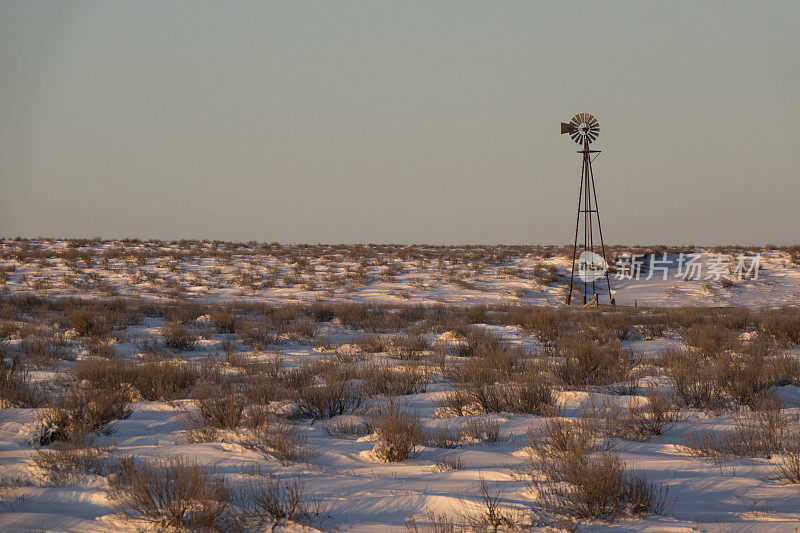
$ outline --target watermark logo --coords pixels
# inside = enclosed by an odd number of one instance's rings
[[[609,267],[603,256],[594,252],[586,250],[581,253],[578,260],[576,273],[578,278],[584,282],[589,283],[597,281],[605,277]]]
[[[666,281],[671,273],[673,278],[684,280],[704,281],[717,281],[724,280],[741,282],[748,279],[757,280],[759,276],[761,254],[745,255],[685,253],[673,254],[630,254],[626,253],[619,256],[615,262],[614,275],[615,279],[644,279],[648,280],[657,279]]]

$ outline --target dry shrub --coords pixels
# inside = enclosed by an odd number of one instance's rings
[[[49,366],[54,364],[61,360],[74,360],[75,356],[74,352],[64,346],[63,340],[55,338],[36,335],[31,335],[19,344],[18,349],[25,362],[37,366]]]
[[[396,336],[389,338],[387,352],[394,357],[403,360],[410,360],[417,359],[424,352],[430,350],[430,345],[422,335],[415,335],[406,337]]]
[[[313,515],[318,514],[309,503],[305,493],[305,485],[300,474],[292,476],[291,480],[281,481],[273,475],[266,476],[251,484],[237,494],[237,500],[242,510],[240,525],[250,528],[270,525],[274,528],[288,523],[301,524],[309,522]]]
[[[445,455],[434,460],[434,464],[432,468],[436,472],[445,472],[461,470],[465,467],[464,466],[461,454],[454,455]]]
[[[81,381],[88,381],[94,388],[119,388],[132,387],[146,400],[167,402],[188,397],[190,392],[195,385],[199,377],[199,371],[195,366],[175,361],[166,361],[136,364],[130,361],[119,360],[85,359],[77,363],[73,370],[74,375]]]
[[[478,502],[459,494],[464,510],[457,512],[473,531],[497,531],[502,526],[510,532],[518,529],[514,515],[502,508],[503,492],[501,486],[494,490],[490,489],[489,484],[481,473],[477,489],[478,495]]]
[[[605,342],[594,339],[587,335],[570,335],[559,340],[557,350],[563,361],[555,370],[556,375],[564,385],[576,387],[606,386],[633,381],[633,370],[639,361],[639,357],[635,352],[622,348],[617,340],[613,339]]]
[[[800,344],[800,311],[794,307],[763,311],[760,322],[760,329],[773,341],[786,346]]]
[[[360,367],[358,375],[363,380],[362,387],[364,392],[370,396],[401,396],[424,393],[430,381],[430,376],[426,369],[420,365],[414,365],[406,367],[394,368],[390,366],[372,362]]]
[[[328,437],[339,439],[349,437],[359,437],[371,434],[375,430],[366,420],[338,420],[322,425],[322,429]]]
[[[725,404],[724,393],[717,378],[715,366],[704,360],[699,354],[681,350],[666,350],[661,357],[661,364],[666,367],[668,375],[672,379],[676,396],[686,405],[692,408],[718,410]]]
[[[164,342],[167,347],[177,351],[188,351],[193,350],[197,347],[198,341],[198,336],[184,325],[179,322],[168,322],[161,327],[161,332],[164,339]]]
[[[470,358],[464,364],[449,370],[456,390],[445,393],[439,405],[447,415],[461,416],[475,412],[509,412],[539,415],[552,415],[557,412],[552,377],[548,372],[532,366],[521,371],[515,371],[516,355],[513,361],[501,361],[500,368],[497,368],[497,361],[493,362],[482,357]]]
[[[363,392],[361,388],[350,380],[348,374],[348,369],[327,368],[322,375],[322,383],[310,384],[299,389],[297,400],[301,415],[317,419],[328,418],[349,413],[360,407],[363,402]]]
[[[84,438],[88,434],[101,432],[107,435],[115,431],[112,421],[128,418],[133,410],[129,407],[130,391],[126,389],[75,388],[58,398],[47,408],[37,414],[36,418],[40,428],[39,445],[44,446],[56,441],[67,441]]]
[[[552,375],[548,370],[530,366],[526,370],[514,375],[513,382],[502,385],[501,390],[504,411],[543,416],[556,416],[559,410],[557,406]]]
[[[424,442],[424,433],[421,421],[415,413],[409,413],[395,404],[390,404],[377,409],[371,418],[371,424],[374,429],[378,441],[373,450],[376,457],[385,462],[401,462],[407,460],[413,453],[416,447]]]
[[[105,476],[113,471],[113,466],[110,460],[113,448],[92,443],[85,445],[79,439],[67,442],[57,442],[50,448],[38,448],[31,458],[33,464],[42,470],[45,483],[54,486],[63,486],[79,484],[85,482],[86,475],[96,475]]]
[[[232,307],[228,306],[216,306],[211,310],[210,317],[216,329],[219,333],[230,334],[236,333],[239,329],[241,321]]]
[[[406,530],[410,533],[467,533],[472,529],[458,524],[450,516],[445,513],[437,513],[431,510],[427,510],[424,517],[428,525],[422,525],[417,523],[417,518],[413,517],[409,517],[405,522]]]
[[[604,417],[606,421],[606,430],[608,436],[627,440],[644,441],[654,436],[660,435],[684,417],[672,397],[657,393],[652,387],[647,390],[645,405],[633,405],[624,410],[616,408],[609,408],[605,410]]]
[[[387,350],[388,342],[381,337],[375,334],[365,334],[359,336],[356,340],[355,344],[365,353],[379,353]]]
[[[277,460],[284,464],[288,464],[295,461],[307,459],[309,455],[309,451],[306,446],[308,435],[296,427],[277,420],[266,408],[259,406],[253,406],[248,410],[243,423],[248,429],[247,434],[241,438],[243,444]]]
[[[683,436],[683,443],[694,456],[720,461],[732,457],[757,457],[770,458],[773,454],[782,452],[788,435],[787,421],[781,409],[779,397],[767,397],[757,409],[749,411],[748,415],[739,420],[735,429],[731,431],[721,433],[703,432],[690,432]]]
[[[725,328],[723,324],[718,323],[708,324],[699,324],[691,326],[684,334],[684,342],[688,345],[698,349],[703,356],[709,358],[713,358],[728,350],[735,348],[738,344],[735,338],[730,331]]]
[[[787,444],[782,451],[782,455],[779,462],[775,467],[776,472],[780,479],[786,483],[792,484],[796,484],[800,483],[800,435],[796,435],[792,438],[787,440]]]
[[[7,366],[6,361],[0,357],[0,400],[2,400],[2,408],[15,407],[28,408],[35,407],[39,407],[46,403],[46,396],[39,386],[30,382],[28,376],[24,373],[12,367]]]
[[[253,346],[256,351],[261,351],[270,345],[275,343],[277,339],[273,331],[273,324],[268,318],[262,318],[258,324],[248,320],[243,321],[239,327],[239,331],[242,337]]]
[[[424,434],[425,445],[438,448],[456,448],[460,446],[464,432],[456,430],[446,425],[427,429]]]
[[[150,462],[137,462],[130,458],[123,458],[119,472],[109,477],[108,495],[117,510],[129,518],[151,524],[158,528],[169,528],[177,530],[225,530],[229,525],[230,515],[230,491],[217,470],[190,463],[181,458]]]
[[[247,401],[243,392],[230,382],[224,381],[220,383],[210,382],[201,383],[192,394],[197,401],[200,417],[199,421],[190,416],[189,425],[222,429],[235,429],[241,425],[244,419]]]
[[[614,452],[600,450],[601,443],[596,437],[594,424],[586,420],[571,423],[553,418],[547,421],[539,431],[529,431],[529,442],[525,467],[519,472],[528,485],[540,495],[538,506],[533,511],[545,521],[551,523],[562,517],[612,520],[620,516],[631,515],[643,515],[662,512],[667,505],[666,490],[661,486],[649,483],[643,477],[626,473],[624,464]]]
[[[77,331],[81,336],[102,337],[108,336],[112,330],[113,323],[107,314],[87,308],[82,308],[68,314],[71,327]]]
[[[767,393],[767,389],[772,383],[769,373],[770,368],[764,358],[759,357],[725,354],[718,357],[714,364],[720,389],[737,404],[754,407],[763,401]]]
[[[310,318],[304,317],[293,321],[283,326],[282,330],[289,340],[296,341],[301,341],[309,339],[314,336],[313,322]]]
[[[452,416],[459,417],[468,415],[480,411],[480,407],[476,406],[472,395],[462,389],[455,389],[457,390],[445,392],[438,403],[439,412],[439,416]]]
[[[496,443],[502,438],[501,429],[501,424],[499,421],[484,417],[473,417],[468,420],[465,426],[464,431],[465,436],[475,442],[481,442]]]

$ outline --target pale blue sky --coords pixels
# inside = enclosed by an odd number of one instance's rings
[[[604,235],[610,243],[792,243],[800,241],[799,175],[800,2],[377,2],[111,2],[2,2],[0,13],[0,235],[201,238],[298,242],[560,243],[572,241],[580,165],[575,144],[559,133],[559,123],[582,111],[596,114],[601,126],[595,172]]]

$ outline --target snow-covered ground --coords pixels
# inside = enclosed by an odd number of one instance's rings
[[[525,517],[536,497],[513,472],[522,463],[529,429],[540,427],[545,417],[510,413],[493,413],[447,418],[436,408],[445,393],[453,388],[433,351],[420,357],[432,375],[426,391],[393,399],[406,409],[417,413],[426,427],[460,427],[475,417],[500,423],[499,441],[464,443],[453,449],[420,446],[410,460],[387,464],[373,458],[374,435],[330,437],[323,427],[341,420],[361,419],[364,410],[332,419],[292,421],[308,438],[309,458],[286,465],[231,438],[213,442],[186,442],[186,415],[197,407],[191,399],[172,402],[134,401],[132,416],[115,422],[115,433],[97,436],[98,443],[115,446],[114,455],[148,459],[182,456],[217,470],[235,483],[257,471],[271,472],[282,478],[302,474],[308,498],[317,502],[319,514],[307,525],[285,525],[286,529],[336,531],[404,531],[411,516],[424,526],[427,510],[457,517],[472,510],[481,477],[502,495],[502,508]],[[384,258],[364,261],[239,254],[234,250],[226,257],[136,258],[98,258],[101,252],[122,245],[105,243],[93,245],[91,265],[81,258],[4,259],[6,294],[35,294],[47,297],[136,297],[163,301],[178,296],[206,301],[250,301],[284,303],[357,301],[396,304],[457,304],[500,303],[560,305],[570,261],[563,256],[506,257],[496,263]],[[615,448],[629,470],[667,488],[671,504],[663,514],[579,524],[581,530],[660,531],[794,531],[800,528],[800,488],[778,480],[775,468],[781,458],[731,458],[719,464],[692,456],[682,442],[686,432],[733,430],[740,414],[725,410],[715,413],[690,410],[664,433],[642,442],[614,439]],[[37,409],[0,408],[0,531],[132,531],[142,528],[117,516],[106,494],[106,479],[95,474],[61,487],[45,483],[30,458],[37,452],[31,442]],[[618,304],[646,306],[726,306],[771,307],[797,304],[800,293],[800,267],[783,251],[764,252],[758,277],[725,287],[717,280],[682,281],[668,270],[668,279],[612,280]],[[669,379],[647,362],[667,349],[685,347],[681,335],[669,329],[660,338],[623,340],[623,345],[643,354],[638,392],[627,395],[564,389],[556,392],[564,417],[576,418],[588,404],[624,406],[642,404],[647,384],[664,393],[672,391]],[[280,358],[286,368],[321,359],[337,360],[335,351],[321,348],[319,342],[284,340],[260,352],[240,340],[234,349],[244,359],[265,360]],[[161,318],[148,318],[114,335],[116,354],[137,358],[143,350],[142,340],[160,340]],[[515,325],[472,325],[536,355],[546,350],[541,339]],[[192,363],[221,358],[228,335],[204,331],[198,349],[175,355]],[[314,338],[345,344],[361,334],[337,320],[313,324]],[[786,385],[774,389],[782,398],[785,414],[796,432],[799,415],[800,386]],[[31,378],[54,389],[62,385],[73,361],[31,371]],[[439,472],[437,459],[460,456],[462,469]],[[378,352],[368,358],[390,365],[403,364],[388,352]],[[426,335],[432,346],[458,337],[454,332]],[[91,357],[85,345],[76,340],[78,361]],[[41,248],[67,249],[67,242],[52,242]],[[5,240],[2,251],[8,252],[19,245]],[[23,341],[18,338],[5,338],[11,349]],[[386,397],[369,399],[366,405],[386,403]],[[549,265],[560,278],[545,279]],[[444,364],[456,363],[459,358],[448,354]],[[785,348],[796,359],[798,346]],[[204,328],[202,320],[191,327]]]
[[[189,244],[106,241],[79,243],[72,241],[4,241],[0,241],[1,272],[0,287],[11,293],[35,294],[44,296],[173,298],[177,297],[207,301],[241,300],[274,303],[327,302],[347,301],[404,304],[437,304],[460,305],[492,304],[561,305],[564,301],[571,268],[571,249],[551,247],[521,247],[329,246],[233,244],[193,241]],[[796,252],[771,249],[731,250],[721,257],[717,250],[692,249],[699,257],[700,270],[686,280],[676,252],[667,256],[666,270],[644,266],[638,278],[610,274],[611,286],[617,304],[647,306],[721,306],[764,307],[794,306],[800,304],[800,262]],[[757,277],[734,275],[739,255],[744,255],[749,268],[755,253],[761,253]],[[603,279],[595,284],[602,304],[608,301]],[[714,262],[725,265],[726,274],[713,271]],[[661,252],[654,252],[656,261],[662,259]]]

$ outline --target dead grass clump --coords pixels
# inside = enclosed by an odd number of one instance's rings
[[[111,434],[115,429],[112,424],[113,421],[127,418],[132,412],[129,406],[130,392],[126,389],[114,389],[76,388],[52,402],[50,406],[37,414],[37,421],[40,426],[39,445],[44,446],[56,441],[66,441],[81,439],[92,433]]]
[[[184,325],[179,322],[168,322],[161,327],[161,332],[164,339],[164,342],[167,347],[176,351],[190,351],[196,349],[198,342],[198,336]]]
[[[106,476],[114,470],[110,460],[113,448],[105,446],[99,446],[94,443],[86,445],[79,441],[70,441],[68,442],[58,442],[49,448],[38,448],[31,458],[34,465],[42,470],[45,483],[54,486],[63,486],[79,484],[84,482],[87,475],[95,475]]]
[[[273,530],[277,527],[288,523],[299,524],[308,523],[318,512],[305,494],[305,485],[300,474],[292,476],[291,480],[283,481],[272,475],[267,476],[249,485],[237,494],[236,500],[239,504],[241,511],[241,518],[239,525],[249,528],[271,526]]]
[[[570,335],[559,340],[557,350],[563,361],[555,370],[556,375],[564,385],[576,387],[606,386],[633,381],[634,377],[632,371],[639,361],[639,357],[635,352],[622,348],[616,339],[605,342],[601,342],[584,335]]]
[[[130,458],[124,458],[118,473],[109,477],[108,495],[117,510],[128,518],[149,523],[156,527],[180,530],[227,530],[230,510],[230,492],[223,478],[214,468],[207,468],[180,458],[150,462],[136,462]]]
[[[779,398],[769,397],[757,410],[752,410],[737,423],[737,428],[731,431],[721,433],[703,432],[690,432],[684,435],[683,442],[691,454],[697,457],[708,458],[718,462],[722,461],[731,457],[756,457],[771,458],[773,454],[781,452],[784,448],[788,433],[787,426],[787,421],[781,409]]]
[[[13,407],[29,408],[43,406],[46,402],[46,397],[44,393],[38,385],[31,383],[27,375],[16,369],[7,365],[4,359],[0,359],[0,400],[2,400],[2,408]]]
[[[241,321],[232,307],[228,306],[216,306],[211,310],[210,317],[216,329],[219,333],[228,334],[236,333],[239,329]]]
[[[322,383],[311,383],[297,390],[297,401],[301,415],[317,419],[328,418],[349,413],[361,406],[364,398],[362,388],[351,381],[347,373],[347,369],[340,369],[328,368],[321,376]]]
[[[430,381],[429,373],[420,365],[396,368],[386,365],[370,362],[360,368],[358,374],[361,380],[364,393],[370,396],[377,396],[384,395],[393,397],[424,393]]]
[[[574,423],[551,419],[540,430],[529,432],[529,443],[526,464],[520,473],[528,485],[540,495],[539,502],[534,512],[550,523],[564,517],[593,520],[598,519],[612,520],[620,516],[631,515],[643,515],[663,512],[667,505],[666,490],[661,486],[649,483],[643,477],[626,473],[624,464],[615,453],[599,449],[601,443],[594,434],[595,428],[592,422],[582,421]]]
[[[666,367],[668,375],[672,379],[676,396],[687,406],[691,408],[717,410],[723,407],[725,403],[724,393],[717,379],[716,370],[712,364],[704,360],[699,354],[681,350],[666,350],[661,357],[661,364]]]
[[[653,388],[649,388],[646,394],[646,402],[642,404],[636,404],[629,407],[625,410],[612,408],[604,410],[603,417],[606,421],[606,432],[609,437],[638,441],[644,441],[654,436],[662,435],[664,431],[669,429],[678,421],[683,419],[683,415],[676,405],[672,397],[657,393]]]
[[[464,432],[465,436],[475,442],[487,442],[493,444],[498,442],[502,438],[501,429],[501,422],[485,417],[471,417],[467,422],[464,428]]]
[[[700,324],[691,326],[684,334],[684,342],[688,345],[698,349],[703,356],[709,358],[713,358],[737,346],[737,342],[730,331],[722,324],[718,323]]]
[[[107,314],[88,308],[82,308],[68,314],[71,327],[77,331],[81,336],[100,337],[104,337],[109,335],[112,330],[113,322]]]
[[[385,462],[401,462],[407,460],[413,453],[416,447],[424,442],[424,433],[421,421],[415,413],[409,413],[395,404],[390,404],[380,408],[371,416],[371,424],[375,431],[378,441],[373,450],[376,457]]]
[[[245,409],[247,402],[244,394],[228,381],[220,384],[207,382],[198,386],[193,395],[197,402],[200,416],[200,420],[194,420],[199,426],[223,429],[235,429],[240,426],[244,418]]]
[[[781,308],[783,309],[770,310],[762,312],[759,328],[773,341],[785,346],[796,345],[800,344],[800,310],[793,308]]]
[[[795,435],[793,439],[788,439],[788,443],[784,448],[779,462],[775,468],[779,478],[786,483],[792,484],[796,484],[800,483],[800,435]]]

